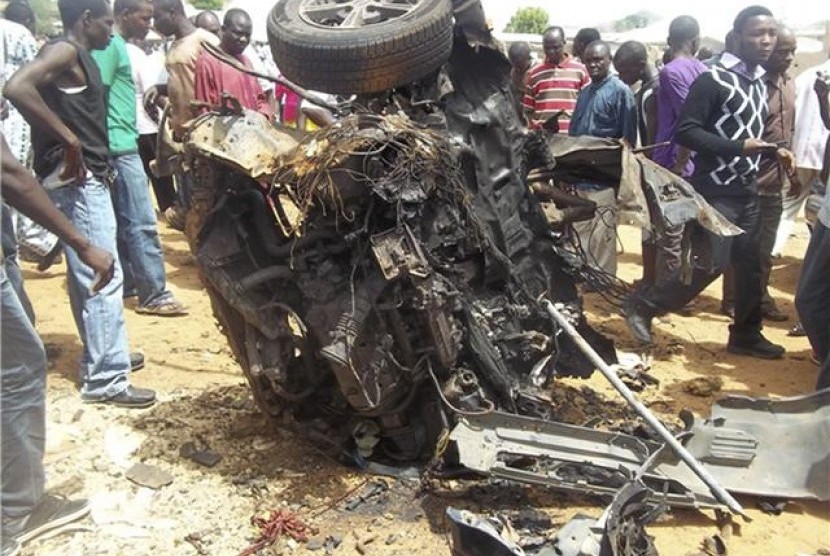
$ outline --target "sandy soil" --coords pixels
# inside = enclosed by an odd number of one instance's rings
[[[535,507],[547,512],[559,526],[579,512],[598,516],[602,509],[600,501],[536,489],[450,481],[424,489],[418,484],[364,476],[326,460],[301,439],[269,427],[252,402],[242,376],[214,320],[183,236],[160,225],[171,287],[192,311],[187,318],[164,318],[136,315],[129,304],[126,312],[131,347],[146,353],[147,367],[133,376],[134,384],[159,390],[159,404],[143,412],[79,404],[76,385],[76,361],[81,351],[68,305],[62,265],[42,274],[24,263],[27,287],[39,317],[38,327],[50,351],[47,472],[50,485],[58,491],[93,499],[93,515],[72,532],[28,545],[24,555],[237,555],[257,536],[249,521],[255,513],[289,508],[313,527],[313,543],[299,546],[284,540],[262,554],[304,553],[329,541],[341,541],[334,554],[449,554],[443,510],[449,505],[479,511]],[[723,351],[729,319],[718,314],[720,281],[699,298],[694,317],[676,316],[657,324],[657,344],[652,372],[662,382],[641,395],[662,417],[673,418],[684,408],[705,416],[716,397],[735,392],[756,396],[788,396],[812,391],[816,372],[806,340],[785,335],[790,323],[772,324],[766,329],[771,339],[788,347],[785,361],[767,362],[732,356]],[[730,554],[740,556],[789,556],[824,553],[830,546],[830,506],[811,502],[793,502],[777,517],[759,512],[755,498],[741,498],[754,522],[736,525],[728,544]],[[649,528],[663,556],[699,554],[702,539],[719,533],[712,512],[674,511]],[[792,297],[807,236],[802,231],[775,266],[771,287],[782,309],[793,315]],[[635,346],[621,318],[601,300],[589,296],[590,319],[625,351]],[[170,474],[173,483],[158,490],[138,487],[126,478],[128,468],[141,461]],[[622,229],[621,277],[629,281],[639,277],[639,231]],[[202,467],[180,456],[180,448],[189,441],[210,448],[224,458],[214,468]],[[687,394],[683,384],[698,377],[722,377],[722,391],[703,397]],[[598,374],[587,382],[574,381],[571,386],[590,386],[611,399],[618,399]],[[369,498],[351,511],[344,508],[361,496]]]

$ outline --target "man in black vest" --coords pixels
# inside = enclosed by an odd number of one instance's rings
[[[113,16],[107,0],[59,0],[59,8],[66,35],[46,44],[32,63],[21,68],[6,84],[4,94],[30,124],[33,130],[34,170],[53,201],[72,223],[96,245],[111,253],[116,252],[116,225],[109,188],[112,179],[106,122],[105,92],[97,66],[89,50],[106,48],[112,31]],[[82,399],[90,403],[103,403],[133,408],[151,406],[155,400],[155,391],[131,387],[128,377],[131,367],[123,309],[121,267],[116,263],[114,278],[102,289],[96,289],[100,278],[79,256],[76,250],[67,248],[67,275],[71,306],[83,345],[80,374]]]
[[[771,12],[762,6],[752,6],[740,11],[733,24],[738,43],[737,53],[725,52],[718,62],[694,82],[680,116],[677,132],[677,142],[697,153],[694,173],[688,179],[699,193],[728,219],[745,231],[736,237],[720,237],[697,227],[693,232],[691,281],[687,284],[679,277],[654,288],[634,293],[625,303],[624,312],[632,332],[641,342],[651,343],[651,320],[655,316],[682,308],[719,276],[729,261],[734,266],[736,295],[734,323],[730,328],[727,350],[733,353],[769,359],[782,358],[784,348],[768,341],[762,334],[762,283],[758,242],[759,216],[756,176],[762,156],[778,156],[788,171],[792,165],[792,153],[761,140],[768,112],[767,95],[761,64],[768,59],[776,43],[777,27]]]

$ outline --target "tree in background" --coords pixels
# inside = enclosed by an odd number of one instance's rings
[[[514,33],[542,34],[549,26],[549,16],[546,10],[536,7],[525,7],[518,9],[504,29],[505,32]]]
[[[614,32],[623,32],[646,27],[655,20],[654,14],[646,11],[642,11],[629,15],[622,19],[614,22]]]
[[[190,0],[190,4],[195,8],[201,10],[222,10],[224,7],[224,0]]]

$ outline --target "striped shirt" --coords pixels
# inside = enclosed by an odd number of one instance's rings
[[[547,62],[537,65],[530,70],[527,75],[526,93],[524,99],[525,111],[529,114],[530,126],[534,128],[538,128],[557,111],[564,111],[563,116],[559,118],[559,127],[560,133],[567,134],[571,117],[576,104],[576,99],[580,90],[590,83],[590,78],[584,65],[570,58],[566,58],[558,65]]]

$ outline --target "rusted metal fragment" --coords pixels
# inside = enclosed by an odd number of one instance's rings
[[[273,176],[281,165],[280,158],[292,152],[299,143],[297,132],[286,127],[272,124],[262,114],[244,109],[242,114],[220,114],[210,113],[193,121],[186,145],[191,153],[209,157],[231,165],[253,179]]]

